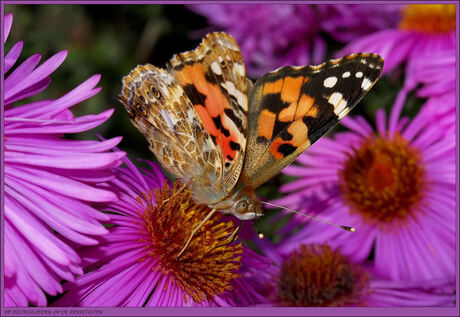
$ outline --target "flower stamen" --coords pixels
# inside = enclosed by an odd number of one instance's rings
[[[330,306],[363,305],[363,295],[366,295],[366,288],[369,282],[369,276],[362,268],[352,263],[338,251],[334,251],[327,245],[301,245],[300,249],[292,252],[288,258],[283,261],[278,279],[276,296],[279,303],[286,306]]]
[[[197,303],[207,298],[211,299],[216,295],[232,289],[230,281],[241,276],[237,273],[241,264],[240,260],[243,250],[241,243],[237,245],[227,245],[235,227],[232,221],[223,221],[222,213],[215,213],[194,235],[189,244],[178,259],[178,255],[193,230],[209,213],[211,209],[204,205],[199,205],[193,202],[190,191],[182,188],[178,189],[177,182],[172,190],[166,183],[162,189],[157,189],[154,193],[150,192],[137,200],[144,205],[142,218],[144,223],[143,227],[146,237],[145,242],[151,256],[158,259],[158,265],[165,274],[169,274],[175,283]]]
[[[354,150],[345,163],[343,169],[340,173],[340,187],[343,198],[351,208],[351,212],[358,212],[368,221],[378,224],[387,223],[395,220],[404,221],[410,216],[415,217],[413,206],[421,201],[425,185],[424,180],[424,171],[418,151],[414,148],[400,135],[396,134],[394,138],[378,137],[369,137],[359,148]]]
[[[455,5],[432,5],[421,4],[417,5],[407,5],[402,12],[402,19],[399,25],[400,29],[414,30],[432,33],[443,33],[455,30],[456,23],[455,10]]]

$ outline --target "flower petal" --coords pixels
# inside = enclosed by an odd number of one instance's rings
[[[5,43],[9,35],[9,31],[10,32],[13,20],[13,14],[11,13],[9,13],[4,16],[4,43]]]
[[[67,51],[61,51],[50,58],[41,65],[34,70],[33,72],[22,78],[22,80],[15,85],[7,89],[5,87],[5,102],[8,103],[8,100],[13,97],[17,94],[40,81],[47,77],[59,67],[65,59],[67,55]]]
[[[54,174],[45,171],[27,167],[18,167],[13,168],[9,166],[5,166],[5,173],[10,173],[13,171],[12,175],[25,181],[42,187],[60,194],[82,200],[97,202],[111,201],[116,200],[116,195],[109,191],[99,189],[92,187],[80,182],[75,181],[69,178]]]
[[[22,50],[23,46],[23,41],[19,41],[13,46],[5,57],[5,61],[4,62],[5,68],[4,73],[7,73],[16,62]]]

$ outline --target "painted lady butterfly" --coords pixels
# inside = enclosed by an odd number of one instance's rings
[[[376,54],[360,53],[329,61],[317,66],[283,67],[264,75],[253,84],[246,76],[244,62],[238,45],[230,35],[221,32],[209,33],[195,50],[175,55],[164,70],[148,64],[136,67],[128,76],[124,77],[122,92],[119,98],[128,112],[133,123],[147,138],[151,150],[164,167],[190,189],[196,202],[208,205],[213,210],[207,219],[217,210],[233,215],[242,220],[255,218],[263,215],[261,204],[254,192],[255,188],[267,181],[296,158],[347,114],[376,82],[383,67],[383,59]]]

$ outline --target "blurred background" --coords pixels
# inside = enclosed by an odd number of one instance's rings
[[[62,50],[68,50],[68,55],[65,61],[52,75],[52,84],[35,99],[57,98],[63,95],[94,74],[102,74],[99,84],[103,89],[95,96],[71,109],[77,115],[101,112],[110,108],[116,108],[111,120],[94,130],[108,138],[119,135],[125,137],[119,146],[133,157],[151,158],[150,153],[143,138],[131,124],[124,109],[117,99],[121,89],[121,78],[128,74],[130,70],[139,64],[150,63],[163,67],[174,53],[193,48],[200,39],[190,39],[189,32],[206,26],[206,19],[192,13],[183,6],[157,5],[85,5],[6,5],[5,13],[12,12],[14,17],[13,26],[5,48],[6,52],[19,40],[24,40],[24,46],[19,62],[36,53],[42,53],[42,61]],[[80,134],[81,138],[95,137],[87,134]]]
[[[143,136],[132,126],[124,109],[117,99],[121,89],[121,78],[139,64],[149,63],[163,68],[173,54],[193,49],[199,44],[203,35],[220,28],[209,24],[207,18],[182,5],[5,5],[5,13],[13,12],[14,18],[13,25],[5,49],[6,53],[18,40],[24,40],[24,47],[18,62],[20,63],[33,54],[42,53],[42,61],[62,50],[68,50],[68,55],[65,61],[51,76],[52,82],[46,90],[30,99],[37,100],[60,97],[94,74],[103,75],[99,84],[104,89],[95,96],[71,109],[77,116],[92,113],[99,113],[110,108],[115,108],[114,114],[110,120],[92,131],[69,137],[86,138],[95,138],[94,131],[108,138],[122,135],[123,139],[119,146],[132,159],[140,158],[155,160],[151,153]],[[388,76],[383,77],[379,82],[354,110],[352,114],[361,114],[372,123],[376,108],[390,109],[403,82],[403,74],[395,70]],[[260,197],[271,199],[279,197],[278,189],[281,184],[289,180],[289,176],[279,175],[257,190]],[[325,58],[332,58],[335,52],[345,45],[320,32],[320,36],[327,42]],[[412,116],[424,101],[410,95],[404,110],[406,115]],[[262,230],[268,236],[284,223],[279,221],[276,226],[268,226],[262,222]],[[342,129],[338,125],[331,133]],[[282,65],[273,65],[273,70]],[[265,222],[272,217],[265,217]]]

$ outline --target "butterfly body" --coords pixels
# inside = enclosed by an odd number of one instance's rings
[[[171,60],[166,70],[147,64],[136,68],[124,78],[122,92],[119,98],[128,112],[133,123],[147,138],[150,148],[164,168],[182,181],[191,191],[195,201],[244,220],[257,218],[263,214],[260,202],[254,190],[288,165],[351,110],[377,80],[383,66],[383,59],[375,54],[359,53],[325,63],[318,66],[284,67],[264,75],[253,84],[246,77],[244,63],[238,46],[233,38],[226,33],[216,32],[207,35],[197,49],[176,55]]]

